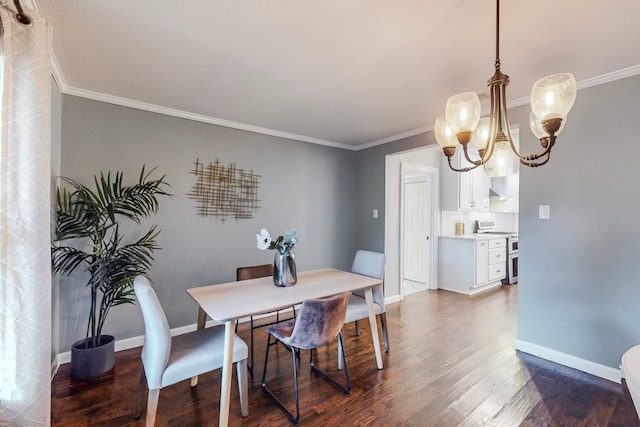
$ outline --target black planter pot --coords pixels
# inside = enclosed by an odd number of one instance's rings
[[[112,369],[115,361],[115,341],[114,336],[108,335],[102,335],[98,347],[90,348],[85,348],[86,339],[79,340],[72,345],[71,352],[71,365],[70,374],[73,379],[86,379],[98,376]]]

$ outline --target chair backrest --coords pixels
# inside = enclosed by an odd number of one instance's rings
[[[273,276],[274,269],[273,264],[264,264],[261,265],[242,267],[237,268],[236,275],[236,280],[238,281],[251,279],[256,278]]]
[[[171,350],[171,334],[167,319],[149,279],[144,276],[137,276],[134,280],[134,291],[143,315],[145,330],[145,334],[144,343],[142,351],[142,360],[148,384],[150,389],[157,389],[161,388],[161,384],[162,376],[168,362]]]
[[[373,252],[364,250],[358,250],[355,255],[351,270],[351,272],[384,280],[385,259],[385,255],[382,253]],[[374,302],[378,304],[384,312],[384,298],[383,283],[373,288],[373,296]],[[360,292],[356,292],[362,296],[364,295]]]
[[[310,349],[330,343],[336,338],[344,323],[350,292],[341,294],[326,298],[304,300],[301,306],[295,321],[295,325],[291,335],[288,341],[289,344],[304,349]]]

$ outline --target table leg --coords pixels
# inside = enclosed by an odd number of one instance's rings
[[[198,317],[197,324],[197,330],[204,329],[206,324],[207,315],[206,313],[203,309],[199,307]],[[197,386],[198,382],[198,376],[195,376],[191,378],[191,387],[193,387]]]
[[[365,298],[367,305],[369,316],[371,331],[376,358],[377,366],[378,369],[383,369],[383,364],[380,346],[377,324],[373,300],[372,288],[367,288],[365,291]]]
[[[228,423],[231,388],[231,383],[233,363],[233,349],[235,330],[235,320],[226,320],[225,325],[224,350],[223,358],[222,375],[220,402],[219,427],[226,427]]]

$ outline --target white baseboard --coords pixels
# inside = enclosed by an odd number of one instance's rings
[[[595,376],[620,384],[621,382],[621,370],[613,368],[571,355],[557,351],[552,349],[528,342],[520,340],[516,340],[515,345],[515,349],[549,361],[588,373]]]
[[[401,300],[400,295],[396,295],[391,297],[387,297],[384,299],[385,305],[386,305],[398,302]]]

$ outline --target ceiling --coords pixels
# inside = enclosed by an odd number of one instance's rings
[[[351,149],[364,148],[430,130],[436,117],[443,113],[447,97],[463,91],[486,92],[486,82],[493,73],[495,53],[495,2],[491,0],[408,0],[393,2],[386,0],[199,0],[179,1],[157,0],[37,0],[38,8],[53,28],[54,72],[61,92],[297,140]],[[511,0],[501,3],[501,70],[512,78],[507,94],[509,101],[524,103],[535,80],[559,72],[573,72],[581,87],[603,78],[640,73],[640,2],[636,0],[536,0]]]

